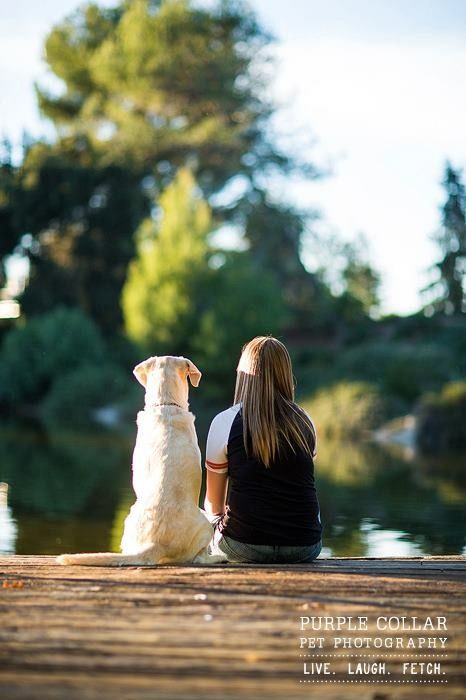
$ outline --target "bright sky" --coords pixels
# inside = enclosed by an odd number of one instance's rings
[[[275,50],[278,59],[274,95],[282,106],[277,125],[293,137],[316,141],[308,156],[321,165],[333,164],[333,175],[318,182],[290,184],[287,195],[300,204],[320,209],[323,217],[318,226],[321,232],[332,231],[349,241],[362,231],[368,239],[370,260],[383,275],[383,311],[406,314],[419,308],[419,291],[427,281],[426,269],[435,261],[436,249],[429,237],[439,225],[439,206],[444,198],[440,184],[446,159],[462,169],[466,162],[466,1],[458,0],[250,0],[263,22],[278,39]],[[0,131],[18,142],[24,129],[34,135],[46,132],[47,124],[38,118],[32,82],[43,80],[46,72],[41,60],[42,41],[53,24],[81,4],[75,0],[14,0],[0,0],[0,65]],[[113,1],[107,0],[99,4],[114,5]]]

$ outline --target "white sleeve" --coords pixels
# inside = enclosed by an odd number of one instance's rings
[[[209,431],[207,439],[206,456],[206,469],[219,474],[228,473],[228,467],[227,445],[232,423],[237,411],[231,409],[227,409],[215,417],[212,422]]]

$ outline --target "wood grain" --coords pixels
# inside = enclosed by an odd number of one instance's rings
[[[466,694],[466,559],[462,557],[435,557],[400,559],[323,559],[308,565],[278,566],[249,565],[123,568],[63,567],[47,556],[0,556],[0,697],[6,700],[30,699],[165,699],[270,698],[286,700],[312,698],[464,698]],[[309,633],[299,631],[300,616],[368,616],[372,622],[378,615],[417,617],[444,615],[448,618],[448,654],[442,661],[445,685],[392,683],[403,678],[393,673],[389,683],[303,683],[303,652],[299,647],[299,638]],[[388,653],[398,669],[405,655],[421,660],[422,651],[355,649],[340,652],[374,655],[369,660],[383,660]],[[348,659],[340,655],[333,659],[337,680],[348,677],[340,674]],[[415,634],[406,630],[395,635],[404,639]]]

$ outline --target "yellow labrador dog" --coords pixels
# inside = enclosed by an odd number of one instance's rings
[[[195,388],[199,383],[202,374],[191,361],[182,357],[162,356],[149,358],[135,367],[134,374],[146,390],[144,410],[139,412],[137,418],[138,431],[133,456],[133,486],[137,498],[125,521],[120,553],[63,554],[56,559],[61,564],[104,566],[121,565],[145,565],[191,563],[213,563],[225,560],[219,556],[208,555],[208,545],[212,536],[212,525],[198,505],[201,482],[201,462],[193,414],[188,411],[188,377]]]

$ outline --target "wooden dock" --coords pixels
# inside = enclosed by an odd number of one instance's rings
[[[392,698],[466,698],[466,557],[441,557],[398,559],[322,559],[312,564],[288,566],[247,566],[239,565],[132,568],[61,567],[49,556],[0,556],[0,697],[4,700],[95,700],[204,700],[269,698],[283,700],[310,698],[351,698],[381,700]],[[300,631],[300,617],[368,617],[370,632],[350,631],[328,632]],[[377,617],[419,619],[447,617],[447,631],[381,631],[376,628]],[[399,638],[404,644],[398,648],[331,648],[335,637]],[[348,675],[348,663],[385,662],[390,675]],[[402,674],[403,662],[441,664],[441,672],[434,674]],[[448,637],[444,647],[405,648],[409,639]],[[314,637],[325,636],[324,649],[300,648],[300,640]],[[331,661],[332,675],[322,675],[321,670],[305,673],[311,665]]]

